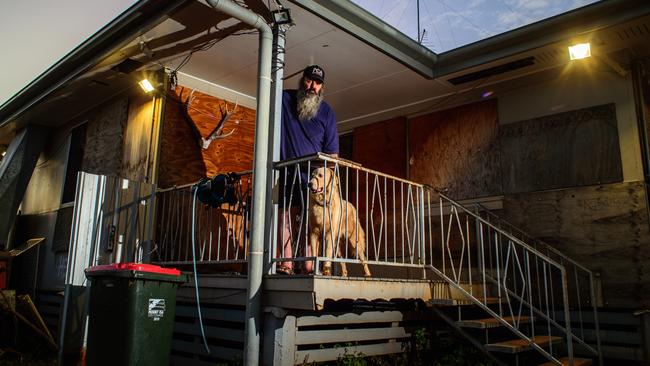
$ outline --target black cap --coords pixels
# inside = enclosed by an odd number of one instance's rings
[[[322,83],[324,82],[325,75],[324,71],[320,66],[316,65],[311,65],[307,67],[306,67],[303,73],[303,77],[307,77],[313,80],[318,81]]]

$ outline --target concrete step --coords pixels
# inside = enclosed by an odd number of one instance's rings
[[[590,359],[578,358],[574,358],[573,366],[588,366],[592,365],[593,361]],[[561,359],[560,360],[563,366],[568,366],[569,364],[569,359],[570,358],[566,357]],[[555,364],[551,362],[547,362],[545,363],[538,365],[540,366],[555,366]]]
[[[509,353],[513,354],[518,353],[529,350],[532,346],[526,340],[522,339],[514,339],[510,340],[501,342],[487,344],[485,346],[488,351],[497,352]],[[537,336],[533,338],[533,342],[542,347],[546,346],[552,343],[554,344],[562,341],[564,339],[562,337],[552,336]]]
[[[471,328],[482,329],[494,328],[504,326],[501,322],[495,318],[486,318],[484,319],[474,319],[457,321],[456,324],[461,327]],[[532,318],[527,316],[514,317],[510,316],[508,317],[503,317],[504,320],[509,323],[514,325],[515,323],[519,324],[530,323]]]

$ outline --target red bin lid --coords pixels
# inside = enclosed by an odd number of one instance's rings
[[[139,263],[114,263],[116,264],[94,266],[86,268],[86,272],[105,271],[134,271],[160,274],[180,276],[181,275],[181,271],[175,268],[164,268],[156,265]]]

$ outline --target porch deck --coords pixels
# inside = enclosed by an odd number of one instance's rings
[[[267,275],[263,283],[263,306],[299,310],[323,310],[326,301],[355,300],[373,301],[380,300],[421,300],[425,302],[431,300],[435,293],[442,293],[437,288],[446,285],[441,282],[428,279],[398,279],[330,276],[314,275]],[[199,283],[201,302],[229,305],[245,305],[246,299],[247,276],[243,275],[207,274],[199,274]],[[190,282],[180,288],[178,295],[180,299],[192,300],[195,296],[194,283]]]

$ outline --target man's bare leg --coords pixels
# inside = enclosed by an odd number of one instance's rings
[[[292,231],[292,226],[291,222],[292,218],[291,209],[285,210],[279,207],[278,223],[279,229],[278,231],[280,235],[278,236],[279,244],[277,250],[278,257],[291,258],[293,257],[292,246],[293,242]],[[286,272],[293,272],[293,261],[278,262],[278,269],[283,270]]]

